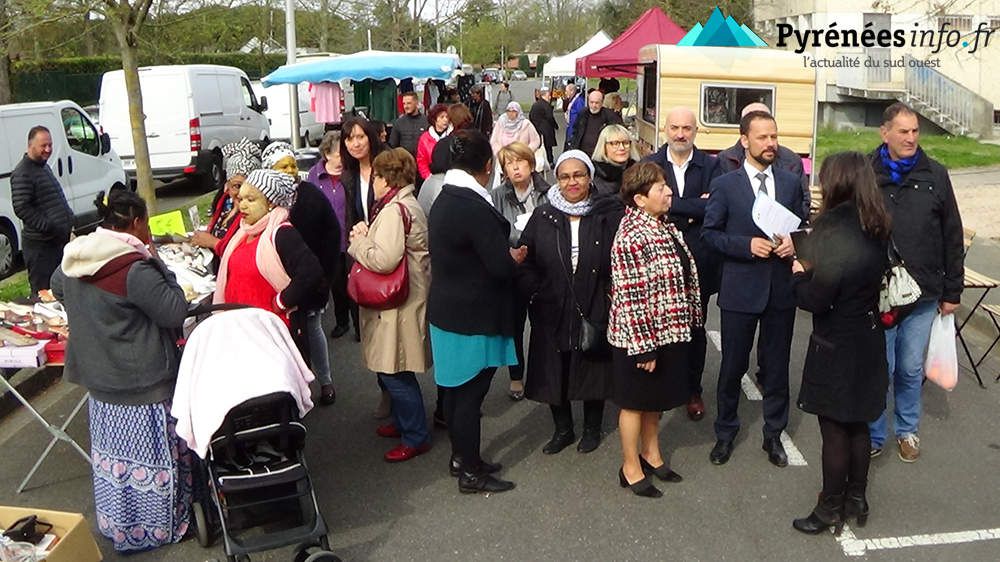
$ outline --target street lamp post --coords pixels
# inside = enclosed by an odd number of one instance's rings
[[[285,0],[286,48],[286,64],[290,65],[296,63],[295,7],[295,0]],[[301,148],[299,112],[298,84],[288,84],[289,97],[290,125],[290,139],[292,146],[296,149]]]

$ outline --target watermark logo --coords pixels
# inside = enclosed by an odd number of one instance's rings
[[[717,5],[705,24],[697,23],[676,45],[681,46],[707,46],[730,47],[765,47],[768,45],[755,32],[745,25],[738,22],[731,16],[725,16]]]

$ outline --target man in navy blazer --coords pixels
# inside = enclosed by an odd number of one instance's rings
[[[756,225],[752,217],[752,208],[758,193],[764,193],[801,218],[803,213],[803,193],[798,179],[794,174],[772,166],[777,156],[777,128],[773,116],[757,110],[743,117],[740,125],[741,143],[746,150],[746,158],[742,167],[719,177],[711,183],[702,235],[704,241],[724,256],[718,302],[721,312],[722,358],[717,390],[718,409],[715,425],[717,441],[710,455],[711,463],[721,465],[729,460],[740,425],[738,410],[741,380],[748,367],[755,331],[760,326],[758,343],[761,368],[759,381],[763,388],[764,448],[771,463],[780,467],[787,466],[787,457],[779,438],[787,424],[789,405],[788,369],[795,314],[795,300],[792,285],[791,258],[794,252],[790,236],[771,241]]]
[[[684,239],[694,258],[698,270],[703,318],[707,317],[707,306],[711,295],[718,291],[720,262],[719,255],[702,241],[701,234],[709,192],[710,183],[722,173],[717,159],[695,147],[697,128],[695,115],[691,109],[677,106],[668,113],[664,131],[668,140],[658,151],[648,156],[643,160],[654,162],[662,168],[673,196],[668,218],[683,233]],[[697,421],[703,418],[705,409],[702,397],[702,374],[704,369],[707,344],[705,329],[701,327],[693,331],[688,367],[690,394],[687,406],[687,414],[691,420]]]

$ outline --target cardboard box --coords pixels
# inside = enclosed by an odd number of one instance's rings
[[[56,534],[59,540],[45,559],[48,562],[99,562],[104,559],[91,533],[90,525],[82,514],[23,507],[10,507],[0,506],[0,528],[6,528],[21,518],[30,515],[37,515],[39,520],[53,525],[52,533]]]
[[[29,346],[18,347],[14,346],[6,346],[0,347],[0,367],[5,368],[15,368],[38,367],[45,365],[47,360],[47,355],[44,348],[48,341],[39,341],[39,343]]]

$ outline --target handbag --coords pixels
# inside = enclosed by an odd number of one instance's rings
[[[921,295],[920,287],[906,269],[905,265],[893,240],[890,238],[888,253],[889,266],[883,276],[879,296],[879,305],[880,319],[883,326],[890,328],[896,325],[911,312]]]
[[[361,307],[377,310],[386,310],[398,307],[405,303],[409,295],[409,285],[407,259],[404,247],[404,254],[400,262],[392,272],[385,274],[374,272],[366,268],[358,262],[354,262],[348,275],[347,292],[351,299]],[[397,201],[403,221],[405,235],[409,234],[411,226],[411,218],[405,206]]]
[[[603,348],[602,343],[606,340],[602,330],[589,321],[583,313],[576,296],[574,286],[572,280],[567,272],[562,266],[564,259],[561,250],[561,242],[558,229],[555,243],[560,260],[560,268],[563,272],[570,290],[572,300],[577,313],[580,319],[580,329],[576,344],[575,349],[584,352],[594,351]]]

